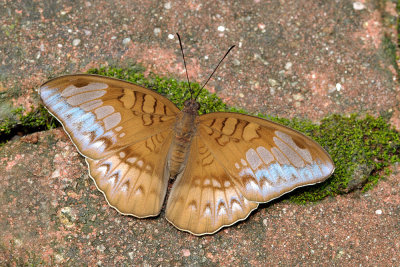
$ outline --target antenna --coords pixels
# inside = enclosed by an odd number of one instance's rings
[[[221,63],[232,49],[236,46],[234,45],[230,47],[223,57],[219,62],[218,64],[213,71],[207,80],[204,84],[200,89],[196,95],[195,94],[194,100],[196,100],[202,90],[211,78],[215,72],[218,68]],[[179,35],[178,36],[179,38]]]
[[[178,33],[176,33],[178,37],[181,50],[183,58],[185,70],[187,78],[188,84],[189,84],[189,88],[191,96],[192,96],[194,92],[192,91],[188,75],[187,66],[186,68],[186,63],[184,55],[183,48],[180,36]]]

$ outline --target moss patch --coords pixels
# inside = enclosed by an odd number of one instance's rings
[[[392,129],[385,119],[381,117],[377,118],[368,115],[362,118],[356,115],[345,117],[338,115],[332,115],[322,120],[319,125],[315,124],[308,120],[279,118],[261,114],[256,115],[285,125],[295,129],[311,137],[324,147],[330,154],[336,165],[335,173],[326,182],[296,190],[288,196],[293,201],[302,203],[308,201],[314,201],[329,196],[345,193],[357,188],[368,190],[382,178],[381,174],[383,169],[390,164],[400,161],[400,134]],[[170,99],[181,108],[185,99],[189,98],[189,88],[187,83],[171,78],[160,77],[154,74],[144,77],[143,68],[135,66],[123,69],[114,67],[89,70],[89,73],[107,76],[126,80],[154,90]],[[56,121],[42,106],[24,115],[23,109],[15,109],[15,117],[0,124],[0,134],[9,135],[14,132],[16,127],[22,129],[35,127],[42,129],[49,129],[55,127]],[[201,105],[200,113],[223,111],[246,113],[244,110],[230,107],[223,103],[221,99],[204,89],[199,96],[198,100]],[[191,85],[196,91],[200,88],[199,84],[195,83]]]
[[[400,135],[382,117],[376,118],[368,115],[364,118],[360,118],[356,115],[345,117],[338,115],[332,115],[322,120],[320,125],[314,128],[306,125],[303,130],[295,124],[293,127],[312,137],[324,147],[330,154],[336,165],[336,169],[333,176],[323,183],[314,186],[309,189],[303,188],[297,193],[290,197],[297,202],[302,202],[310,200],[317,200],[325,197],[348,192],[356,188],[362,188],[364,191],[370,189],[381,177],[381,171],[390,164],[400,161]],[[386,170],[385,175],[389,174]]]
[[[58,122],[51,116],[43,106],[38,107],[29,112],[25,112],[25,108],[21,107],[16,108],[11,111],[11,116],[0,121],[0,144],[17,134],[22,135],[33,132],[41,130],[50,129],[56,127]]]

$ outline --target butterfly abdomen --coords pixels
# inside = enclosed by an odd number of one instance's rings
[[[192,113],[188,113],[183,111],[179,117],[175,126],[175,133],[170,150],[169,167],[170,177],[174,177],[182,171],[187,158],[188,152],[194,135],[196,131],[196,119],[197,115]]]

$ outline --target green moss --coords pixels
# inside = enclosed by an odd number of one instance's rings
[[[388,59],[391,61],[390,63],[395,69],[398,75],[400,75],[400,73],[398,65],[396,61],[397,59],[398,61],[397,54],[397,45],[391,41],[393,40],[387,36],[386,35],[383,39],[382,44],[385,55],[387,55]]]
[[[256,115],[260,117],[266,118],[293,128],[311,137],[324,147],[330,154],[336,166],[335,173],[327,181],[313,186],[305,187],[296,190],[288,196],[293,201],[302,203],[308,201],[314,201],[329,196],[345,193],[361,186],[363,190],[368,190],[382,178],[381,174],[388,175],[383,171],[390,163],[400,162],[400,134],[393,129],[383,117],[376,118],[367,115],[363,119],[356,115],[345,117],[338,115],[332,115],[322,120],[318,126],[310,121],[298,119],[287,119],[274,117],[261,114]],[[188,84],[172,78],[163,78],[151,73],[147,78],[143,73],[143,68],[135,67],[122,69],[113,67],[89,70],[89,73],[96,74],[127,80],[154,90],[169,98],[181,108],[185,99],[189,98],[189,91]],[[26,127],[42,127],[47,129],[55,127],[55,120],[41,107],[36,110],[25,114],[21,108],[14,111],[16,119],[0,125],[1,132],[10,133],[16,124]],[[204,89],[197,99],[201,105],[200,113],[223,111],[246,113],[244,110],[230,107],[223,103],[221,99]],[[191,85],[196,91],[200,88],[199,84],[195,83]]]
[[[393,163],[400,162],[400,136],[382,117],[376,118],[368,115],[364,118],[360,118],[356,115],[345,117],[338,115],[333,115],[322,120],[320,125],[310,131],[305,132],[327,149],[336,165],[336,169],[334,175],[324,183],[313,186],[311,190],[305,189],[300,190],[308,192],[297,193],[291,196],[291,199],[299,202],[303,202],[309,200],[317,200],[325,197],[348,192],[350,188],[349,185],[358,180],[363,183],[363,190],[368,190],[382,177],[379,175],[384,168]],[[389,174],[386,170],[385,175]],[[296,129],[301,130],[295,126]]]
[[[6,140],[16,134],[20,133],[24,134],[35,131],[54,128],[56,125],[56,121],[47,111],[43,106],[38,107],[29,112],[25,112],[25,110],[23,107],[19,107],[11,111],[10,116],[0,121],[0,140]]]

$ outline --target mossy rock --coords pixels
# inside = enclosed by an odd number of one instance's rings
[[[319,200],[325,197],[349,192],[355,189],[367,190],[377,183],[384,168],[393,163],[400,162],[400,134],[391,127],[383,117],[376,118],[368,115],[362,118],[356,115],[346,117],[339,115],[332,115],[323,119],[318,125],[308,120],[279,118],[261,114],[253,114],[285,125],[295,129],[311,137],[327,150],[331,156],[336,166],[335,173],[326,181],[317,185],[299,188],[287,196],[290,200],[300,203]],[[151,74],[146,78],[143,73],[144,69],[139,66],[134,66],[129,68],[119,68],[113,67],[89,70],[89,73],[107,76],[126,80],[154,90],[168,98],[181,108],[185,99],[189,98],[189,87],[188,83]],[[1,135],[9,135],[16,127],[34,129],[32,128],[48,129],[56,126],[55,120],[41,107],[25,115],[22,109],[15,110],[16,118],[12,121],[0,122]],[[217,96],[203,89],[198,97],[198,101],[201,105],[200,113],[224,111],[246,113],[243,109],[229,107]],[[192,83],[191,87],[196,91],[200,89],[199,83]]]

